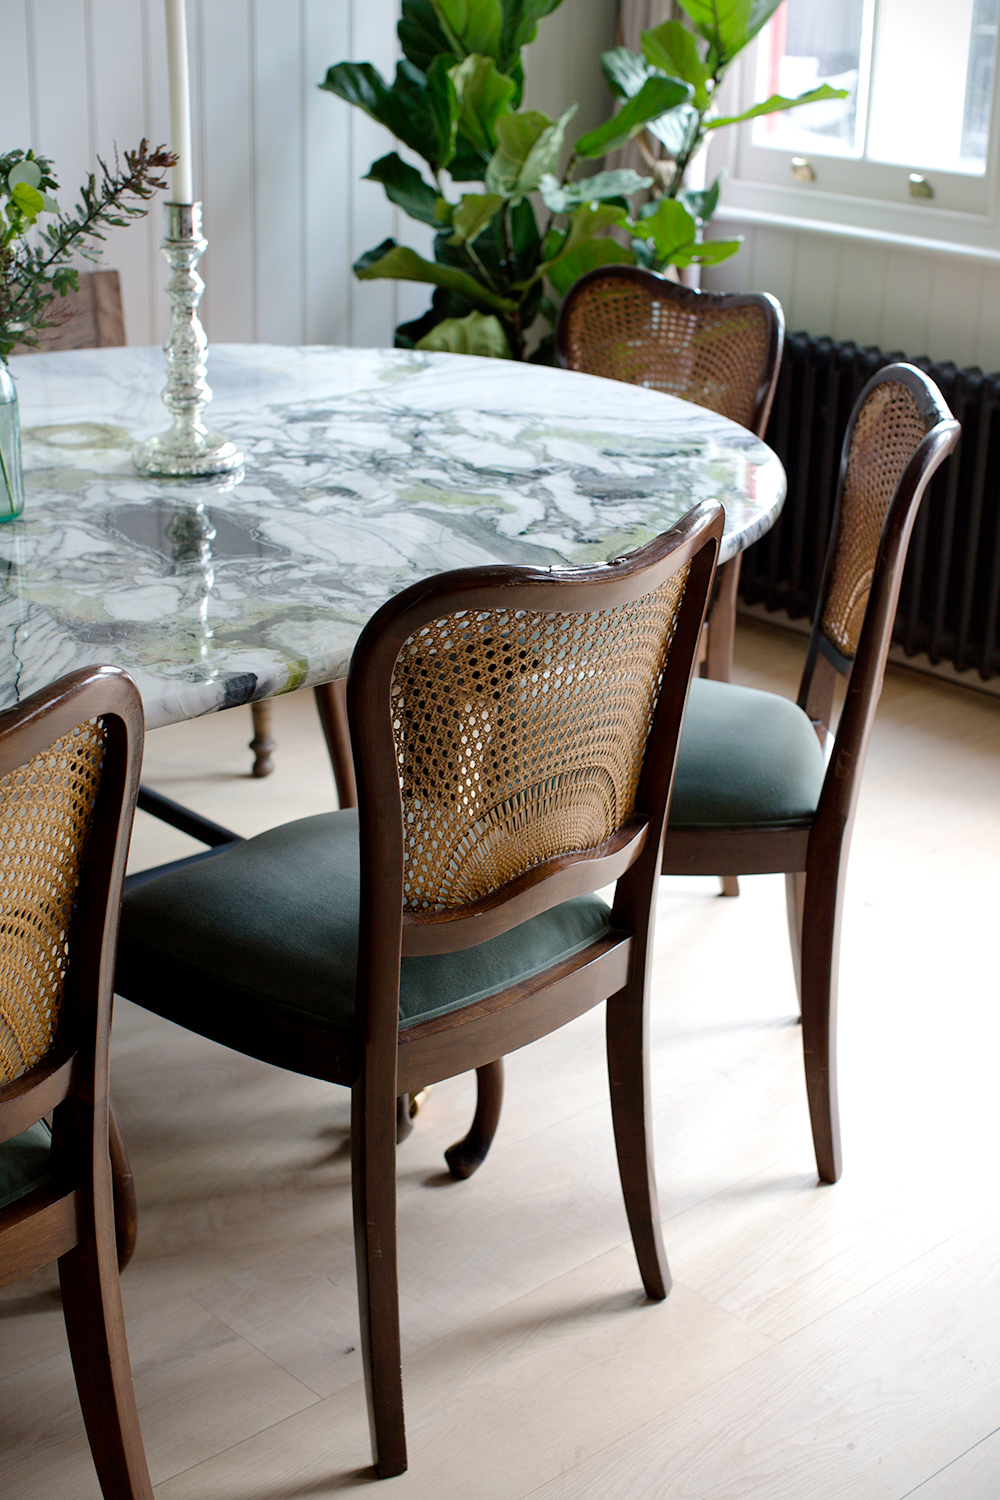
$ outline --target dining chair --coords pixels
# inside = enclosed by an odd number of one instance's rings
[[[138,692],[129,675],[113,667],[81,668],[0,716],[0,1175],[0,1285],[8,1285],[58,1259],[64,1317],[80,1403],[97,1474],[106,1500],[152,1500],[133,1391],[118,1276],[109,1140],[108,1060],[114,962],[121,891],[141,762],[144,720]]]
[[[671,394],[730,418],[763,439],[779,375],[784,337],[784,317],[778,300],[766,293],[724,294],[688,288],[644,268],[617,264],[597,268],[579,278],[562,303],[556,330],[557,363],[562,368],[626,382]],[[705,675],[718,680],[731,680],[736,606],[741,554],[719,566],[703,644]]]
[[[723,509],[708,501],[643,549],[610,563],[580,568],[484,567],[442,574],[407,589],[382,607],[365,628],[353,655],[347,693],[359,806],[290,823],[137,886],[125,897],[116,989],[140,1005],[243,1053],[352,1089],[352,1178],[361,1335],[375,1465],[383,1479],[406,1469],[396,1262],[396,1099],[414,1088],[492,1063],[606,1000],[610,1093],[621,1183],[643,1286],[654,1300],[668,1291],[651,1154],[647,1016],[652,924],[664,822],[683,712],[721,535]],[[617,881],[611,908],[595,892]]]
[[[119,274],[115,269],[79,273],[77,289],[56,300],[56,307],[64,318],[59,324],[42,332],[37,348],[18,345],[13,352],[18,355],[35,353],[122,346],[126,344],[122,299]]]
[[[881,690],[907,549],[917,512],[930,479],[957,444],[961,432],[933,381],[911,365],[894,363],[875,374],[858,397],[844,438],[830,543],[796,704],[768,693],[703,678],[693,683],[664,845],[662,871],[667,875],[785,873],[789,928],[800,1002],[807,1091],[819,1177],[823,1182],[836,1182],[842,1170],[836,1080],[836,1003],[841,914],[851,834],[871,730]],[[824,756],[838,677],[847,680],[846,696],[827,763]]]

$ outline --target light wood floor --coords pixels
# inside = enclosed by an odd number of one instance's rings
[[[507,1106],[492,1156],[475,1179],[459,1185],[443,1176],[442,1150],[466,1129],[473,1098],[466,1077],[438,1086],[399,1155],[400,1249],[410,1470],[386,1494],[441,1500],[991,1500],[1000,1496],[1000,1125],[997,912],[1000,902],[1000,702],[891,670],[875,734],[854,844],[841,974],[845,1178],[820,1189],[813,1170],[779,876],[745,880],[739,901],[717,898],[712,881],[661,883],[653,1047],[659,1185],[675,1290],[662,1306],[643,1303],[620,1200],[605,1096],[599,1011],[509,1060]],[[141,1418],[157,1500],[311,1500],[371,1482],[356,1325],[345,1092],[257,1065],[121,1003],[115,1019],[114,1089],[132,1152],[141,1207],[139,1250],[122,1283]],[[5,1500],[89,1500],[99,1494],[85,1445],[51,1271],[9,1290],[0,1306],[0,1470]],[[262,784],[248,779],[249,714],[240,711],[150,735],[146,772],[151,783],[247,833],[333,804],[333,791],[309,695],[277,704],[278,772]],[[744,626],[739,637],[739,680],[792,693],[802,644],[765,627]],[[182,850],[186,841],[139,816],[133,862],[151,864]]]

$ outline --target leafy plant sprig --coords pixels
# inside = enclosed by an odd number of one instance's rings
[[[72,214],[61,213],[53,195],[58,189],[53,164],[48,158],[18,149],[0,157],[0,358],[6,358],[16,343],[37,348],[41,331],[65,322],[66,310],[59,304],[69,291],[77,289],[78,271],[67,263],[76,255],[97,262],[108,229],[125,226],[146,213],[145,203],[168,184],[163,174],[177,159],[164,145],[151,150],[144,138],[136,151],[125,151],[123,166],[116,151],[113,169],[99,157],[100,176],[91,173],[81,188],[79,201]],[[53,222],[37,224],[41,214],[54,215]],[[38,225],[36,237],[27,236]]]

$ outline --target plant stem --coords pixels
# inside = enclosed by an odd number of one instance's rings
[[[499,288],[475,250],[471,241],[467,241],[465,247],[466,251],[485,282],[497,295],[503,295]]]

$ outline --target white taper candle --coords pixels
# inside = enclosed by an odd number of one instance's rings
[[[193,185],[190,104],[185,6],[185,0],[166,0],[167,49],[170,107],[170,148],[179,158],[177,165],[173,170],[173,203],[190,204],[194,201]]]

